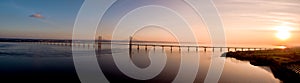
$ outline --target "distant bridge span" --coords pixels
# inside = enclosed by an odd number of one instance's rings
[[[37,42],[35,43],[40,43],[44,44],[53,45],[72,46],[83,47],[98,47],[98,49],[101,49],[101,45],[104,44],[110,44],[125,45],[129,45],[129,49],[130,51],[133,49],[140,49],[142,46],[144,49],[148,49],[150,47],[154,48],[157,47],[166,48],[170,48],[171,52],[173,49],[173,48],[177,48],[180,50],[183,48],[187,48],[188,50],[188,51],[192,48],[196,49],[197,52],[200,49],[204,49],[202,50],[206,52],[209,48],[210,49],[213,51],[214,51],[217,49],[218,49],[222,52],[223,50],[232,51],[247,51],[262,50],[266,50],[275,49],[273,48],[255,47],[225,47],[207,46],[194,45],[182,44],[182,45],[177,42],[169,42],[151,41],[133,41],[131,36],[129,39],[130,39],[128,43],[128,41],[119,41],[105,40],[107,41],[102,40],[102,39],[101,35],[94,43],[85,42],[79,41],[81,40],[76,40],[77,42],[65,41],[59,42],[43,41]],[[187,43],[189,42],[185,42],[183,43]],[[134,47],[136,48],[133,48]]]

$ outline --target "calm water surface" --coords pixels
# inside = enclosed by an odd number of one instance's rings
[[[20,43],[14,43],[0,42],[0,67],[1,78],[14,79],[22,79],[30,81],[54,81],[79,82],[75,69],[72,56],[72,52],[71,47],[67,46],[49,45],[40,44]],[[159,47],[153,48],[148,47],[147,50],[142,47],[138,50],[137,48],[133,48],[132,52],[129,52],[126,46],[122,46],[118,47],[115,47],[113,52],[117,56],[121,55],[123,56],[130,55],[130,58],[135,65],[140,68],[146,68],[152,63],[148,56],[155,56],[156,53],[163,53],[167,55],[156,55],[159,56],[163,56],[167,57],[166,64],[161,73],[152,79],[146,81],[154,82],[168,82],[173,80],[176,76],[180,67],[181,55],[184,56],[193,56],[197,55],[201,57],[199,62],[200,66],[196,77],[195,82],[202,82],[204,81],[210,65],[211,60],[211,56],[215,54],[221,56],[222,53],[218,50],[214,52],[209,51],[204,53],[202,48],[197,53],[196,50],[191,48],[189,51],[186,49],[182,49],[181,54],[178,48],[173,48],[172,52],[169,48],[163,49]],[[223,71],[219,81],[221,83],[275,83],[281,81],[274,77],[269,67],[258,66],[254,66],[249,63],[250,62],[237,60],[232,58],[226,58],[226,59]],[[101,49],[96,51],[98,61],[101,68],[107,79],[113,82],[121,81],[145,82],[145,81],[135,80],[123,74],[117,67],[114,63],[111,55],[110,48],[107,48],[108,46],[104,44]],[[87,52],[95,51],[90,47],[78,47],[84,49],[80,52]]]

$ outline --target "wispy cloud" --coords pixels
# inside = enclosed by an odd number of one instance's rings
[[[230,27],[235,28],[242,28],[251,26],[251,27],[255,28],[270,27],[278,26],[284,24],[295,28],[299,28],[300,26],[300,9],[299,11],[300,5],[300,0],[214,0],[222,16],[224,22],[229,24],[224,24],[226,25],[230,25]]]
[[[36,13],[29,16],[29,17],[42,19],[45,18],[44,16],[39,13]]]

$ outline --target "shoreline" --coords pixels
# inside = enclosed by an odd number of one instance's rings
[[[275,77],[282,80],[284,82],[300,82],[300,50],[299,50],[295,48],[287,48],[285,49],[276,49],[270,50],[252,51],[243,51],[229,52],[225,53],[226,55],[227,56],[223,55],[222,57],[228,57],[235,58],[239,60],[245,61],[249,61],[250,63],[251,64],[255,66],[269,66],[271,69],[274,76]]]

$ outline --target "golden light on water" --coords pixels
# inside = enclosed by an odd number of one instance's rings
[[[276,48],[284,49],[288,47],[285,46],[279,46]]]
[[[289,37],[290,39],[291,33],[290,34],[291,27],[285,26],[278,26],[280,27],[276,27],[275,30],[277,31],[276,36],[278,38],[281,40],[287,40]]]

